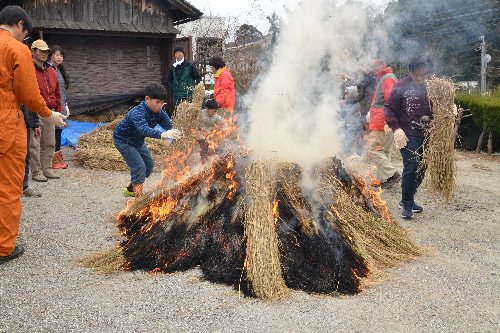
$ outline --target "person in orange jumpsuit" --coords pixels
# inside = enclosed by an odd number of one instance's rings
[[[23,114],[19,107],[21,103],[53,124],[63,126],[65,116],[60,113],[51,111],[40,94],[30,51],[28,47],[22,43],[27,34],[31,32],[33,25],[31,19],[24,9],[18,6],[6,6],[0,13],[0,124],[2,124],[0,128],[0,264],[4,263],[21,255],[24,251],[24,247],[16,244],[22,207],[21,202],[27,145],[27,134]]]

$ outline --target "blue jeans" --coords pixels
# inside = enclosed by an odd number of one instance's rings
[[[419,167],[422,157],[424,149],[424,139],[416,137],[408,137],[408,142],[406,147],[400,150],[403,160],[402,189],[402,202],[404,206],[412,207],[414,203],[414,197],[418,187],[420,186],[424,178],[425,172],[425,168],[423,165]]]
[[[115,146],[121,154],[130,170],[132,184],[142,184],[146,181],[144,180],[149,177],[153,169],[154,161],[145,143],[141,147],[137,148],[128,144],[118,142],[114,141]]]

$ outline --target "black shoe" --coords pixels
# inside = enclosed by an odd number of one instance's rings
[[[401,175],[400,173],[396,171],[393,176],[392,176],[385,181],[386,182],[381,183],[381,187],[382,189],[386,189],[390,188],[395,184],[401,180]]]
[[[0,264],[2,264],[6,262],[16,258],[20,256],[24,253],[25,250],[23,246],[19,245],[17,245],[14,250],[10,255],[6,256],[0,256]]]
[[[414,202],[412,209],[413,213],[421,213],[423,211],[423,207],[415,203]],[[401,201],[399,204],[399,208],[402,209],[403,209],[403,204]]]

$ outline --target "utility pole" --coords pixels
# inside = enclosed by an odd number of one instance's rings
[[[486,92],[486,63],[487,65],[486,59],[485,40],[485,38],[483,34],[481,37],[481,93],[483,96]]]

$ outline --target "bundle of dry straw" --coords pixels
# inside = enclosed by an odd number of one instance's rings
[[[455,86],[451,81],[435,78],[426,81],[426,84],[429,98],[432,104],[432,109],[434,116],[427,139],[428,147],[424,152],[424,162],[427,168],[428,181],[431,193],[441,196],[447,205],[452,198],[455,186],[455,179],[456,169],[454,151],[454,142],[455,138],[454,131],[455,122],[454,105],[454,96]]]
[[[275,300],[284,297],[288,292],[282,273],[279,246],[276,232],[275,219],[273,212],[273,181],[271,164],[267,161],[255,161],[250,164],[246,171],[246,188],[248,199],[245,216],[246,256],[245,269],[253,291],[259,297],[266,300]]]

